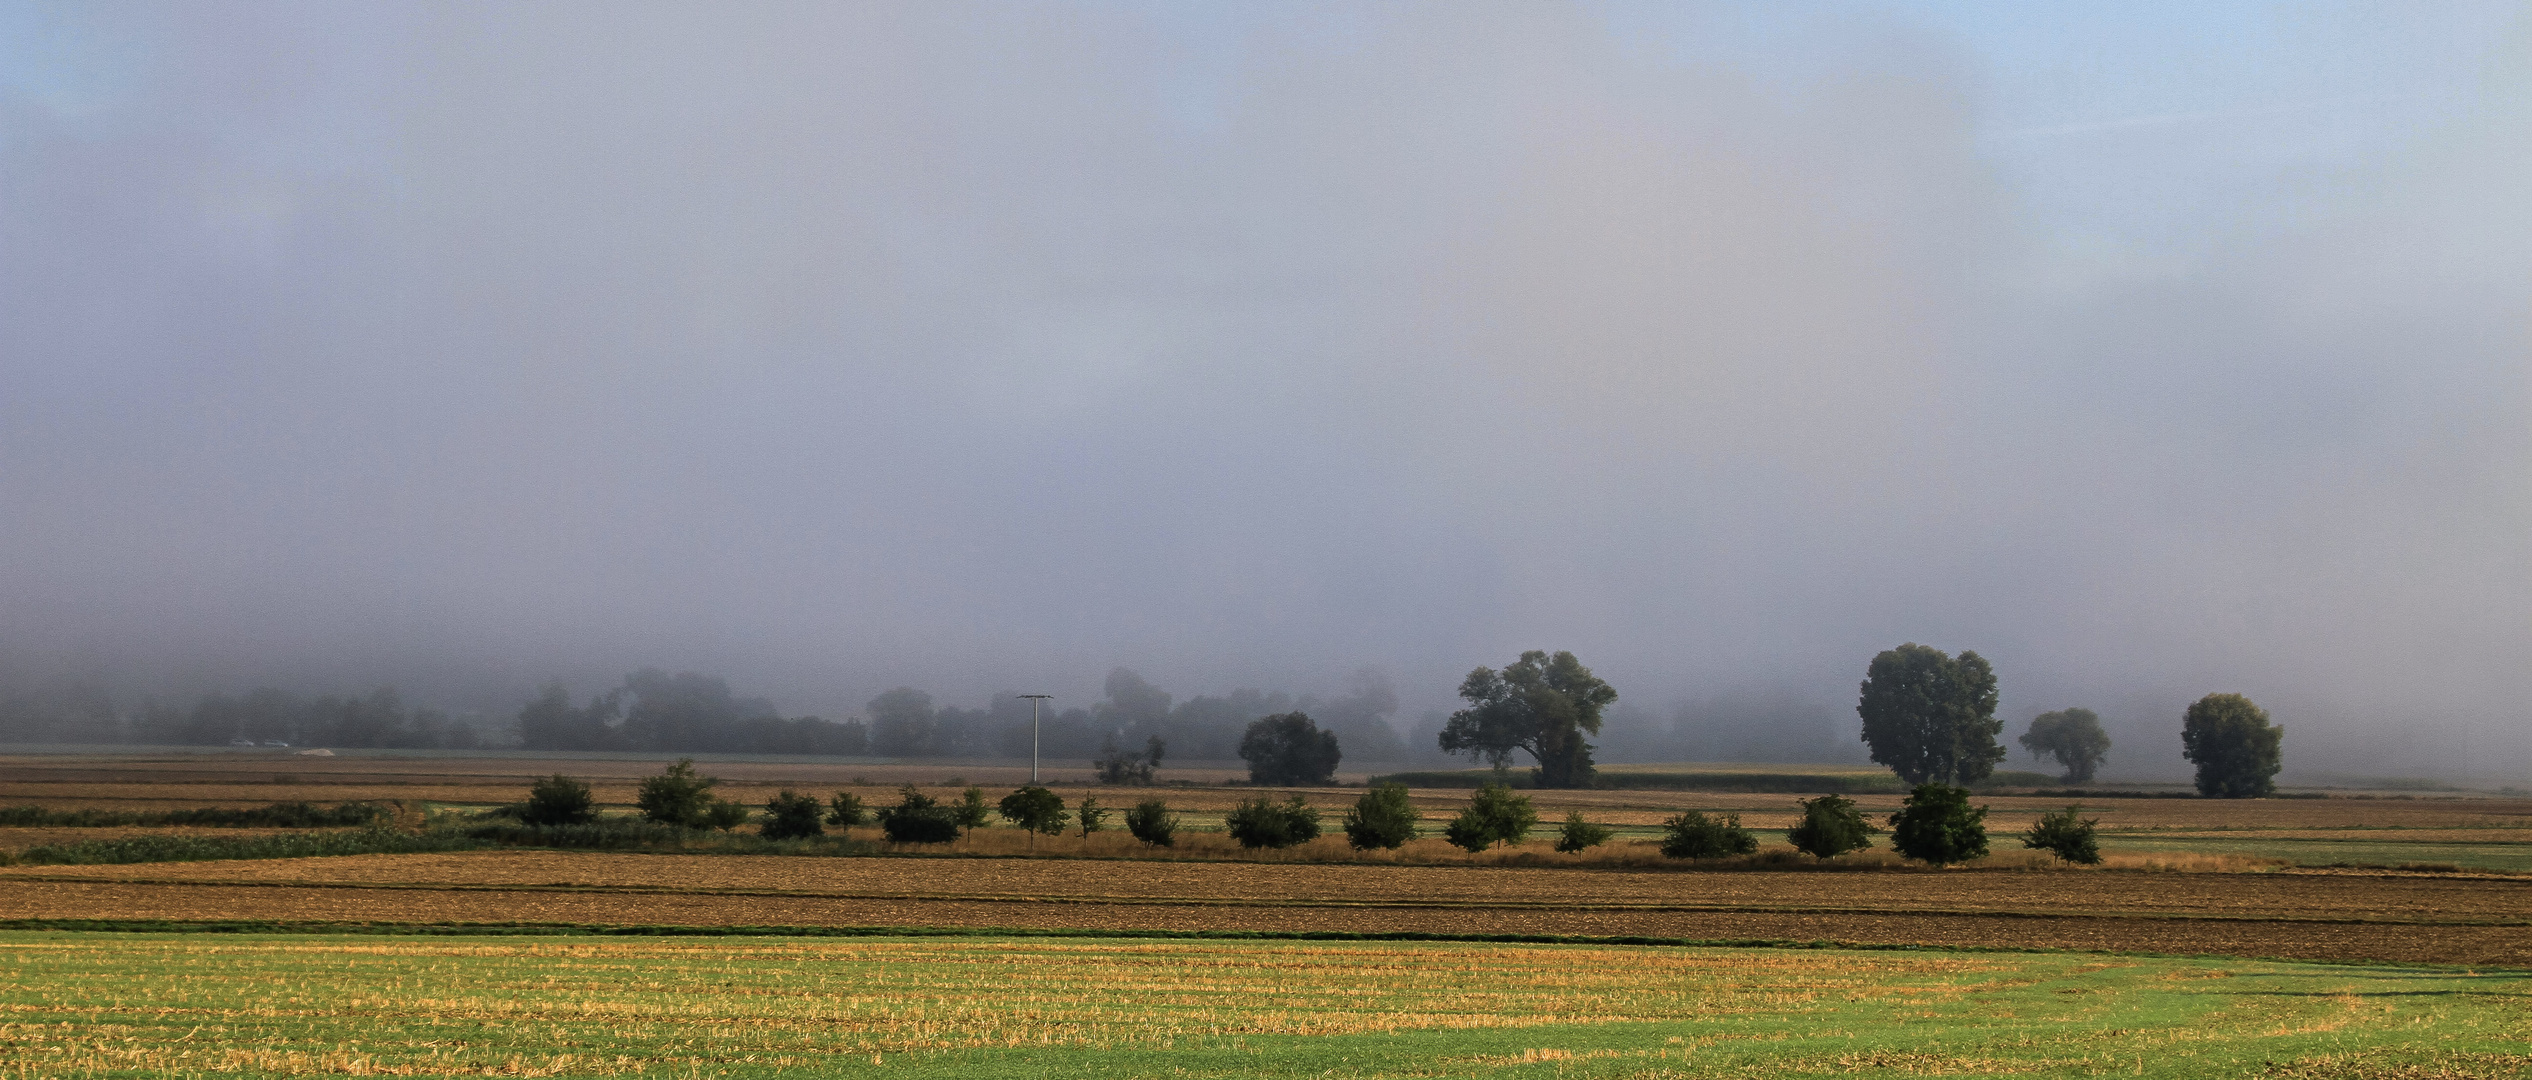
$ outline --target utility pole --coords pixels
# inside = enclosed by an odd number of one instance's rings
[[[1022,694],[1014,696],[1032,701],[1032,761],[1031,786],[1039,786],[1039,706],[1042,701],[1052,699],[1050,694]]]

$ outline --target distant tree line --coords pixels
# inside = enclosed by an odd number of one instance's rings
[[[869,700],[862,718],[783,717],[768,700],[736,696],[720,678],[647,669],[628,677],[623,685],[576,703],[562,686],[551,687],[517,714],[519,744],[528,749],[851,755],[890,757],[1027,757],[1032,747],[1030,702],[1010,692],[994,694],[980,709],[937,704],[925,690],[898,686]],[[1094,760],[1104,768],[1147,778],[1163,746],[1170,758],[1225,759],[1238,758],[1252,722],[1268,717],[1305,712],[1359,758],[1404,760],[1405,745],[1387,722],[1399,704],[1393,688],[1376,673],[1358,671],[1342,694],[1326,698],[1245,689],[1179,700],[1122,666],[1109,673],[1100,702],[1041,711],[1037,734],[1037,750],[1044,758]]]
[[[383,688],[361,697],[327,696],[309,698],[273,688],[260,688],[236,697],[217,694],[206,696],[189,709],[150,706],[137,718],[135,735],[142,742],[187,745],[217,745],[244,742],[352,748],[473,749],[485,744],[484,734],[470,724],[433,709],[406,709],[394,688]]]

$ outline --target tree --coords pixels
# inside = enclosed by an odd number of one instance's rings
[[[520,814],[520,821],[535,826],[579,824],[595,820],[596,814],[592,791],[586,784],[559,773],[537,781],[531,788],[529,797]]]
[[[1159,847],[1173,847],[1178,818],[1168,810],[1164,800],[1150,799],[1141,802],[1125,813],[1125,820],[1128,830],[1136,839]]]
[[[1820,859],[1827,859],[1848,851],[1865,849],[1871,846],[1870,836],[1879,830],[1867,823],[1851,800],[1832,794],[1809,800],[1799,800],[1803,810],[1803,819],[1788,832],[1788,839],[1797,849]]]
[[[1079,805],[1076,815],[1081,835],[1085,837],[1103,830],[1109,809],[1099,805],[1093,797],[1085,796]]]
[[[2050,851],[2062,861],[2089,865],[2101,863],[2096,834],[2097,819],[2079,819],[2080,806],[2070,806],[2061,811],[2044,814],[2021,838],[2026,848]]]
[[[1287,802],[1279,804],[1262,797],[1240,803],[1225,817],[1226,830],[1245,848],[1283,848],[1315,840],[1321,833],[1318,811],[1306,805],[1301,795],[1294,795]]]
[[[1412,804],[1407,786],[1399,783],[1377,783],[1349,809],[1343,818],[1343,829],[1351,846],[1358,850],[1395,849],[1414,838],[1420,814]]]
[[[992,808],[987,804],[981,787],[971,786],[963,790],[961,800],[952,810],[954,819],[962,831],[983,827],[989,823]]]
[[[2196,764],[2196,785],[2202,796],[2229,798],[2264,797],[2274,791],[2273,778],[2280,769],[2282,728],[2272,725],[2267,713],[2240,694],[2210,694],[2191,705],[2185,713],[2183,731],[2184,757]]]
[[[1092,767],[1099,783],[1126,786],[1144,786],[1152,783],[1154,773],[1161,762],[1166,749],[1166,742],[1157,735],[1148,738],[1145,749],[1140,752],[1127,752],[1116,747],[1113,735],[1103,745],[1101,756],[1093,760]]]
[[[1471,754],[1501,770],[1515,752],[1527,752],[1536,764],[1534,779],[1539,788],[1587,787],[1593,773],[1592,746],[1584,737],[1601,731],[1603,709],[1617,699],[1617,693],[1568,652],[1547,653],[1533,649],[1499,671],[1479,666],[1465,679],[1458,693],[1470,706],[1452,714],[1438,736],[1443,752]]]
[[[1044,786],[1029,785],[1020,788],[1000,800],[999,809],[1001,816],[1029,832],[1033,841],[1036,834],[1056,835],[1063,831],[1070,816],[1061,797]]]
[[[1903,856],[1939,866],[1970,861],[1988,854],[1987,836],[1983,823],[1988,808],[1970,806],[1968,790],[1954,786],[1932,783],[1917,785],[1899,811],[1890,817],[1894,848]]]
[[[1248,763],[1252,783],[1262,786],[1304,786],[1329,784],[1342,755],[1335,734],[1321,731],[1305,713],[1291,712],[1263,717],[1248,724],[1237,752]]]
[[[1910,785],[1965,783],[1985,778],[2006,753],[1995,740],[2003,725],[1994,715],[1998,699],[1997,681],[1990,665],[1974,652],[1965,650],[1956,658],[1933,648],[1910,643],[1878,654],[1870,663],[1857,709],[1863,721],[1862,739],[1870,746],[1872,760],[1890,767]]]
[[[824,833],[823,820],[826,809],[814,796],[796,793],[785,788],[771,799],[765,806],[766,820],[760,828],[760,834],[767,839],[790,839],[820,836]]]
[[[2026,733],[2019,737],[2019,744],[2035,758],[2054,758],[2065,771],[2061,779],[2068,783],[2084,783],[2092,780],[2112,742],[2101,728],[2097,713],[2080,707],[2039,714],[2034,717]]]
[[[830,797],[825,823],[849,828],[866,824],[870,818],[859,796],[853,793],[837,792]]]
[[[1570,811],[1554,847],[1558,852],[1574,854],[1607,842],[1614,834],[1610,828],[1587,821],[1580,809]]]
[[[877,755],[900,757],[928,754],[932,748],[936,712],[929,694],[909,687],[899,687],[880,694],[866,704],[871,719],[868,742],[870,752]]]
[[[644,817],[654,822],[692,828],[729,828],[745,821],[745,807],[713,796],[710,790],[718,783],[717,778],[697,775],[691,758],[685,758],[668,767],[662,774],[644,779],[639,789],[636,805]]]
[[[910,784],[901,789],[901,800],[898,806],[879,810],[875,816],[887,839],[893,843],[946,843],[958,838],[960,830],[955,813]]]
[[[1697,859],[1750,854],[1757,850],[1758,842],[1754,834],[1741,826],[1737,814],[1709,817],[1700,811],[1687,811],[1664,821],[1665,834],[1660,850],[1665,857]]]
[[[1496,781],[1479,786],[1469,806],[1445,828],[1444,839],[1474,854],[1499,844],[1520,842],[1537,823],[1538,816],[1528,797],[1513,794],[1508,785]]]

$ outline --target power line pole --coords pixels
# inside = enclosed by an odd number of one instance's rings
[[[1042,694],[1021,694],[1016,697],[1032,700],[1032,761],[1031,786],[1039,786],[1039,710],[1040,702],[1051,699],[1052,695]]]

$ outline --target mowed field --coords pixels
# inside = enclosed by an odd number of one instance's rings
[[[0,933],[0,1073],[49,1077],[396,1075],[775,1077],[874,1075],[985,1077],[1511,1076],[1572,1077],[2033,1075],[2356,1077],[2516,1077],[2532,1066],[2532,986],[2524,975],[2129,957],[1406,942],[1174,941],[1020,938],[551,938]]]

